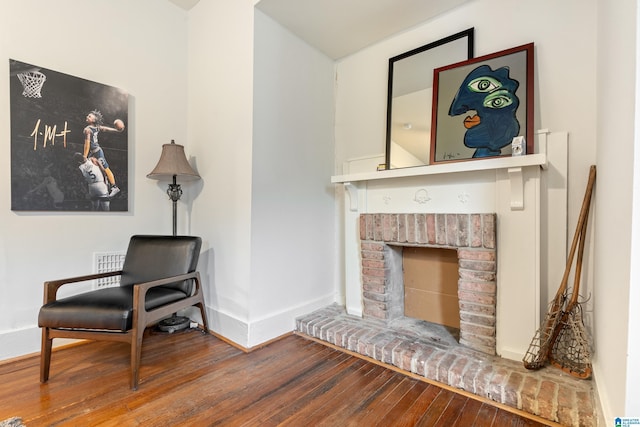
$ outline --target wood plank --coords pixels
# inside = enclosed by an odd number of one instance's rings
[[[290,410],[291,402],[307,399],[310,392],[316,388],[318,384],[340,372],[345,365],[354,361],[342,353],[337,357],[333,357],[315,365],[309,371],[310,374],[289,379],[271,392],[263,397],[253,405],[234,417],[234,422],[243,425],[269,425],[269,419],[275,414],[284,411]]]
[[[306,421],[312,418],[316,419],[321,418],[322,414],[318,411],[324,407],[328,407],[338,399],[348,399],[353,395],[346,392],[354,393],[357,391],[352,386],[354,382],[362,383],[362,380],[373,367],[369,364],[361,360],[364,364],[357,363],[352,366],[335,375],[330,379],[315,389],[303,400],[304,404],[301,406],[299,401],[293,406],[295,413],[288,412],[284,420],[281,413],[269,418],[269,422],[276,422],[277,425],[289,425],[293,426],[308,425]]]
[[[479,410],[475,421],[473,425],[475,427],[490,427],[494,425],[494,420],[496,415],[498,411],[496,407],[491,406],[485,403],[483,403]]]
[[[246,426],[309,425],[346,426],[427,425],[434,420],[440,425],[477,426],[519,425],[544,426],[537,423],[462,395],[298,336],[290,335],[250,353],[246,353],[210,335],[188,331],[174,334],[148,334],[143,344],[140,389],[134,392],[128,388],[129,347],[119,343],[93,342],[53,351],[51,378],[47,384],[39,384],[39,358],[35,355],[0,364],[0,420],[19,415],[27,426],[73,425],[129,426],[144,425],[227,425]]]
[[[311,377],[318,379],[322,378],[334,362],[338,363],[338,368],[334,372],[339,372],[346,364],[355,362],[337,352],[324,353],[315,355],[305,356],[294,362],[285,358],[286,369],[276,365],[268,367],[260,377],[250,379],[250,394],[245,390],[235,393],[225,393],[222,402],[207,410],[203,411],[190,419],[196,424],[206,421],[215,416],[220,424],[224,425],[228,422],[238,425],[246,422],[253,421],[284,407],[289,402],[298,398]]]
[[[478,415],[478,413],[483,403],[477,400],[467,399],[459,412],[459,415],[456,421],[452,425],[451,427],[466,427],[473,426]]]
[[[364,426],[375,425],[379,420],[387,415],[395,406],[410,390],[419,384],[406,377],[403,378],[394,376],[394,380],[400,380],[399,382],[389,385],[393,388],[390,390],[386,390],[385,393],[365,399],[361,404],[363,411],[353,416],[349,421],[348,425],[353,426]]]
[[[379,422],[377,425],[384,426],[392,425],[406,413],[409,408],[422,393],[427,388],[431,386],[429,384],[417,383],[414,387],[407,391],[407,392],[394,406]]]
[[[458,394],[453,394],[452,396],[448,396],[448,402],[444,396],[432,404],[416,424],[418,426],[445,425],[449,426],[454,424],[461,414],[461,410],[467,400],[469,400]]]
[[[308,419],[312,425],[320,424],[325,425],[341,425],[344,420],[348,420],[359,410],[358,405],[353,405],[352,399],[345,399],[340,393],[338,395],[326,401],[324,405],[313,413]],[[354,393],[366,396],[379,393],[394,375],[390,370],[382,368],[383,369],[373,369],[364,376],[361,382],[356,381],[343,392],[349,394]]]
[[[399,420],[399,426],[414,426],[429,413],[440,412],[437,408],[441,407],[440,401],[446,406],[446,405],[453,395],[453,394],[433,385],[429,385],[429,387],[425,388],[422,393]],[[434,414],[430,417],[437,419],[437,415]]]
[[[339,407],[323,420],[323,424],[344,425],[356,426],[365,424],[359,421],[359,417],[372,412],[379,413],[376,404],[377,399],[382,399],[403,380],[387,370],[373,382],[361,391],[363,395],[368,397],[360,402],[353,402],[349,400],[344,400]],[[380,381],[384,383],[379,385]]]

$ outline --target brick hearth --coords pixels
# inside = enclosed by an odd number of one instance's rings
[[[298,333],[309,336],[437,382],[463,390],[564,425],[580,427],[589,427],[597,425],[592,381],[574,378],[553,367],[547,367],[537,371],[527,371],[521,363],[505,359],[469,348],[453,340],[444,338],[432,328],[431,332],[425,333],[425,327],[416,332],[415,322],[424,322],[399,318],[390,322],[375,318],[364,319],[346,314],[344,307],[333,305],[297,319],[296,325]]]

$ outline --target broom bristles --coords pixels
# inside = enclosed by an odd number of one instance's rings
[[[525,369],[535,370],[540,369],[545,366],[551,349],[554,332],[557,328],[562,316],[562,308],[566,300],[566,295],[561,295],[551,302],[547,315],[543,324],[536,332],[531,342],[528,350],[523,359]]]
[[[569,312],[562,316],[560,330],[551,350],[549,357],[551,364],[574,376],[585,379],[590,378],[592,372],[590,342],[583,321],[581,304],[575,304]]]

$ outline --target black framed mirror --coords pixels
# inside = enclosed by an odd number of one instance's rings
[[[385,168],[390,169],[428,165],[430,160],[432,104],[434,69],[473,58],[474,54],[474,28],[470,28],[393,57],[389,59],[387,109]]]

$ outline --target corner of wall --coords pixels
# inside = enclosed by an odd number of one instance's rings
[[[248,337],[249,325],[246,321],[237,318],[218,310],[208,307],[207,308],[207,316],[210,330],[219,335],[220,335],[242,347],[247,348],[249,347]]]
[[[253,347],[266,342],[295,330],[295,322],[296,318],[332,304],[336,301],[336,297],[333,293],[307,302],[301,305],[279,312],[268,315],[249,323],[248,347]]]

